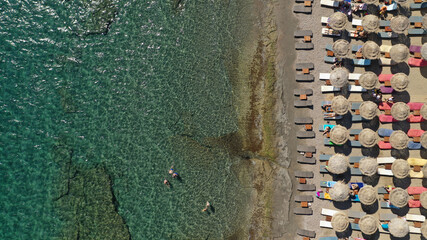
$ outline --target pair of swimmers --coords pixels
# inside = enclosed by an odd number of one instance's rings
[[[168,173],[172,175],[173,178],[177,178],[179,177],[178,173],[175,172],[173,166],[171,166]],[[170,182],[166,179],[165,178],[163,183],[168,186],[170,186]]]

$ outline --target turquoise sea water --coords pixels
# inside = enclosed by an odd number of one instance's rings
[[[236,109],[233,103],[231,83],[229,76],[230,51],[238,51],[246,30],[242,26],[244,9],[251,7],[238,1],[132,1],[88,0],[48,1],[1,1],[0,6],[0,210],[0,239],[114,239],[111,232],[135,239],[219,239],[229,237],[242,229],[249,191],[236,175],[243,159],[230,154],[228,139],[238,130]],[[171,179],[167,172],[172,163],[182,180]],[[215,206],[207,213],[200,212],[207,200]],[[165,187],[162,183],[165,176],[172,182],[172,188]]]

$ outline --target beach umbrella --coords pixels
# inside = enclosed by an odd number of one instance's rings
[[[424,103],[420,110],[420,113],[422,117],[426,120],[427,120],[427,104],[425,103]]]
[[[408,59],[409,55],[409,50],[407,46],[403,44],[395,44],[397,45],[393,45],[390,50],[390,56],[393,61],[397,62],[397,63],[406,61]]]
[[[409,177],[410,167],[409,163],[405,160],[401,159],[398,159],[394,161],[392,165],[392,172],[395,177],[401,179],[406,178],[408,175]]]
[[[425,165],[424,165],[422,169],[423,177],[423,178],[427,178],[427,164]]]
[[[374,234],[378,229],[378,219],[371,215],[366,215],[361,218],[360,217],[359,224],[360,230],[365,234],[370,235]]]
[[[328,24],[332,29],[337,30],[341,30],[345,29],[346,26],[348,21],[347,17],[344,13],[340,12],[334,12],[328,19]]]
[[[337,114],[341,115],[345,115],[350,109],[351,106],[349,101],[344,97],[340,95],[338,96],[337,96],[332,99],[331,106],[332,110]]]
[[[394,17],[390,20],[390,26],[393,31],[397,33],[404,33],[407,28],[408,28],[410,23],[409,19],[405,16],[401,15]]]
[[[368,90],[374,89],[375,88],[379,88],[379,82],[378,77],[374,72],[368,71],[363,73],[362,73],[359,78],[359,82],[362,87]]]
[[[399,121],[403,121],[407,119],[410,113],[410,108],[406,103],[402,102],[396,102],[398,103],[394,103],[391,108],[391,113],[394,119],[398,120]]]
[[[399,208],[401,208],[407,205],[408,203],[409,195],[407,191],[401,188],[396,188],[391,191],[389,196],[391,204]]]
[[[424,14],[422,21],[423,28],[426,29],[427,29],[427,14]]]
[[[374,131],[370,129],[366,128],[359,133],[359,142],[360,142],[362,146],[367,147],[365,148],[374,147],[378,142],[378,138],[379,140],[378,134]]]
[[[427,60],[427,43],[424,43],[421,48],[421,54],[424,60]]]
[[[334,127],[333,127],[331,131],[330,132],[330,139],[334,144],[341,145],[345,143],[349,140],[350,137],[349,130],[342,126],[338,125]]]
[[[349,164],[349,158],[342,154],[335,154],[329,159],[328,164],[328,171],[335,174],[342,174],[346,172],[350,165]]]
[[[362,25],[364,30],[370,33],[375,32],[379,29],[380,23],[380,21],[378,17],[374,15],[370,14],[371,15],[367,15],[362,18]]]
[[[420,140],[421,138],[420,142],[423,148],[427,149],[427,132],[424,132],[421,136]]]
[[[366,101],[362,102],[359,108],[360,112],[360,115],[364,118],[370,120],[376,117],[378,113],[378,108],[377,104],[371,101]]]
[[[348,41],[343,39],[338,39],[340,40],[335,41],[333,45],[333,51],[335,55],[335,56],[340,57],[346,57],[350,49],[350,45]]]
[[[349,223],[349,219],[346,213],[341,211],[340,211],[338,212],[337,212],[333,215],[331,220],[331,224],[333,228],[336,232],[343,232],[348,229]]]
[[[408,142],[409,144],[409,139],[405,132],[404,132],[400,130],[394,130],[390,136],[390,143],[393,148],[398,149],[403,149],[407,148]]]
[[[342,202],[348,200],[349,196],[349,186],[346,184],[342,182],[338,182],[333,185],[329,192],[330,196],[333,201]]]
[[[421,233],[424,238],[427,238],[427,222],[424,222],[421,227]]]
[[[366,185],[360,189],[358,195],[360,200],[362,204],[366,205],[370,205],[374,204],[377,201],[378,197],[377,190],[373,187],[370,185]]]
[[[427,209],[427,191],[425,191],[421,193],[420,198],[420,202],[422,207]]]
[[[365,157],[361,159],[359,163],[359,169],[363,175],[370,176],[372,176],[376,174],[378,165],[377,160],[374,158],[369,157]]]
[[[404,219],[400,218],[393,218],[388,224],[389,231],[391,235],[398,238],[402,238],[409,234],[409,226],[407,222]]]
[[[339,68],[335,68],[330,74],[330,80],[332,85],[340,88],[345,86],[348,84],[349,72],[346,68],[340,67]]]
[[[368,41],[364,43],[362,47],[362,54],[364,58],[369,59],[378,59],[380,55],[380,48],[375,42],[371,41]]]
[[[378,0],[363,0],[364,3],[371,4],[375,4],[379,3]]]
[[[406,74],[402,73],[398,73],[393,75],[390,81],[392,88],[396,91],[401,92],[405,91],[405,90],[409,84],[409,78]]]

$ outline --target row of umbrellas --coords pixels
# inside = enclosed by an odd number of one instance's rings
[[[332,29],[337,30],[344,30],[348,24],[348,20],[345,14],[341,12],[335,12],[330,16],[328,20],[328,24]],[[393,17],[390,21],[390,27],[394,32],[399,33],[404,33],[408,28],[410,24],[410,20],[405,16],[400,15]],[[362,25],[365,31],[372,33],[378,31],[380,27],[380,19],[375,15],[370,14],[363,17],[362,20]],[[427,29],[427,19],[426,15],[424,15],[422,24],[425,29]]]
[[[403,238],[409,234],[409,226],[406,220],[402,218],[393,218],[388,224],[389,231],[392,236],[399,238]],[[371,215],[364,215],[358,222],[360,229],[364,234],[371,235],[375,234],[377,232],[379,223],[378,219]],[[347,230],[349,226],[350,222],[347,213],[340,211],[335,213],[332,217],[331,224],[334,230],[338,232],[343,232]],[[427,237],[427,221],[421,227],[421,232],[424,237]]]

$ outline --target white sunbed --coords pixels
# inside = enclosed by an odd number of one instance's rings
[[[321,220],[320,223],[320,227],[327,228],[332,228],[332,226],[331,222]]]
[[[328,28],[322,28],[322,35],[333,36],[341,36],[341,33],[338,31]]]
[[[381,157],[377,158],[377,163],[380,164],[386,164],[393,163],[396,159],[393,157]]]
[[[324,24],[328,24],[328,21],[329,17],[321,17],[321,23]]]
[[[386,176],[393,176],[392,170],[382,168],[378,168],[377,171],[379,175]]]
[[[339,211],[323,208],[322,209],[321,214],[327,216],[332,216]]]
[[[425,216],[421,215],[411,214],[407,214],[406,216],[406,220],[410,221],[423,222],[425,221]]]
[[[396,65],[396,62],[395,62],[388,58],[380,58],[380,65],[387,66]]]
[[[352,25],[357,26],[362,26],[362,19],[353,19],[352,21]]]
[[[421,228],[417,228],[412,226],[409,226],[409,231],[410,233],[421,234]]]
[[[337,92],[341,90],[340,88],[332,86],[327,85],[323,85],[322,87],[321,85],[321,92],[324,93],[333,92]],[[356,93],[366,92],[366,88],[365,90],[362,86],[351,85],[348,85],[348,88],[349,92]]]
[[[321,0],[320,3],[321,5],[326,6],[333,7],[337,7],[339,6],[339,2],[338,1],[328,0]]]
[[[349,76],[349,80],[359,80],[359,79],[361,75],[362,74],[356,73],[350,73]],[[319,73],[319,79],[322,80],[329,80],[330,78],[330,73]]]
[[[390,50],[392,46],[388,45],[381,45],[380,48],[380,52],[382,53],[386,53],[390,52]]]

